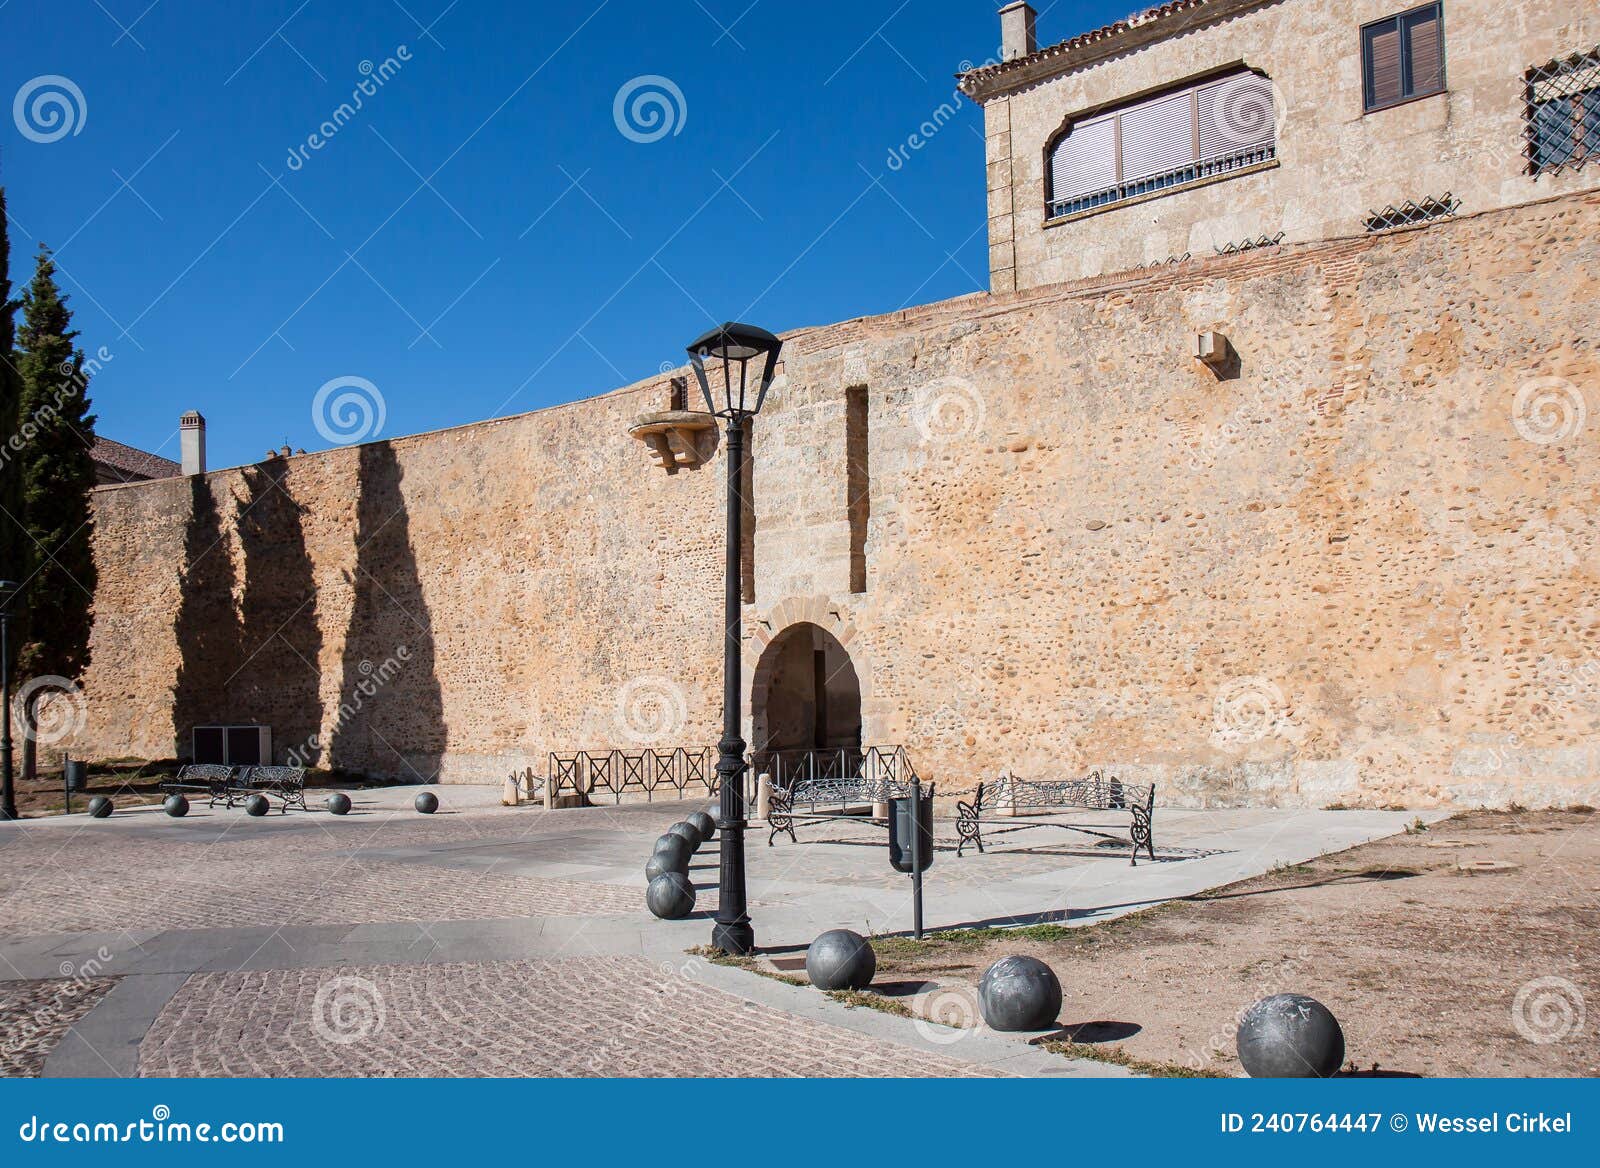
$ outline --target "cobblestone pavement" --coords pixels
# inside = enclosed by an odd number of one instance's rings
[[[453,868],[448,871],[422,863],[394,863],[340,854],[367,843],[411,845],[475,837],[474,829],[459,822],[445,826],[397,826],[359,835],[351,831],[273,831],[263,838],[196,834],[195,842],[147,839],[124,832],[26,833],[12,840],[0,854],[0,934],[12,935],[149,928],[190,928],[467,920],[547,916],[599,916],[637,912],[642,905],[641,890],[600,883],[589,883]]]
[[[623,956],[477,964],[392,965],[313,970],[196,974],[161,1012],[141,1048],[139,1073],[146,1076],[758,1076],[983,1076],[995,1072],[756,1004],[691,980],[677,967]]]
[[[114,978],[83,978],[18,981],[0,981],[0,1077],[31,1077],[39,1074],[49,1053],[75,1023],[89,1012],[116,983]]]

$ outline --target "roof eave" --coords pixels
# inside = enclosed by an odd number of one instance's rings
[[[1065,74],[1082,70],[1170,38],[1182,32],[1219,22],[1249,10],[1284,0],[1203,0],[1195,5],[1132,24],[1122,22],[1063,41],[1016,60],[971,71],[960,76],[959,88],[978,105]]]

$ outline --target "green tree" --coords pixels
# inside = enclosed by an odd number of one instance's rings
[[[97,579],[92,553],[92,516],[89,493],[97,481],[92,456],[94,418],[90,413],[83,353],[76,347],[71,312],[55,281],[56,269],[48,248],[41,245],[34,277],[22,301],[23,321],[17,337],[17,370],[21,380],[19,444],[15,459],[21,482],[27,593],[22,609],[18,670],[21,681],[53,676],[76,682],[88,663],[93,597]],[[24,735],[22,770],[24,779],[33,779],[37,765],[35,735]],[[37,699],[45,690],[40,686],[20,711],[25,732],[36,726]]]
[[[21,381],[16,369],[15,338],[15,311],[19,303],[12,299],[9,275],[9,241],[4,188],[0,188],[0,445],[0,511],[0,579],[20,580],[22,576],[20,544],[26,541],[21,529],[21,495],[20,478],[15,464],[12,440],[18,430]]]

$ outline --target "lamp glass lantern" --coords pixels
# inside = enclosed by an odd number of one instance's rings
[[[776,375],[783,342],[772,333],[751,325],[729,322],[711,330],[687,347],[692,368],[711,415],[735,421],[758,414]]]

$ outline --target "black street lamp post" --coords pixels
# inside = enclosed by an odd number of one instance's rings
[[[710,414],[725,419],[727,538],[726,546],[723,735],[719,743],[720,821],[719,901],[712,938],[712,946],[726,953],[745,956],[754,950],[754,933],[747,911],[744,843],[745,819],[744,779],[746,743],[741,736],[742,680],[741,676],[742,620],[740,579],[742,546],[742,481],[746,456],[746,426],[758,414],[775,376],[782,343],[775,335],[749,325],[728,323],[705,334],[690,345],[687,352]]]
[[[0,701],[4,702],[0,710],[0,820],[15,820],[19,818],[15,800],[11,722],[11,697],[9,647],[10,604],[19,591],[19,585],[11,581],[0,580]]]

